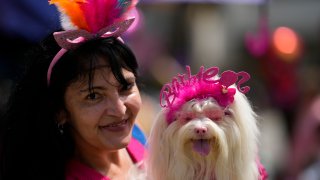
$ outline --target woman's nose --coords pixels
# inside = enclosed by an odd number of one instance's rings
[[[123,117],[125,115],[127,108],[125,104],[125,100],[118,96],[117,97],[113,97],[108,103],[107,109],[108,115],[119,117]]]

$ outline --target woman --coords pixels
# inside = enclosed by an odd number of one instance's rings
[[[132,165],[141,160],[143,156],[143,147],[136,139],[131,136],[137,114],[141,105],[141,99],[136,82],[138,66],[134,55],[128,47],[116,38],[98,38],[83,43],[75,49],[67,51],[54,66],[51,73],[49,84],[46,77],[49,65],[55,53],[48,52],[57,52],[58,47],[42,46],[44,50],[37,59],[32,59],[32,63],[25,77],[17,87],[12,97],[2,126],[1,157],[1,179],[125,179],[128,172]],[[45,43],[56,45],[52,38]]]
[[[41,51],[33,53],[37,56],[30,59],[31,64],[22,81],[16,87],[1,125],[1,179],[68,179],[94,179],[125,179],[131,167],[143,158],[143,146],[131,135],[133,128],[137,129],[134,122],[141,105],[141,99],[136,82],[138,65],[135,56],[119,37],[130,27],[134,19],[127,16],[137,3],[137,0],[110,0],[106,1],[92,0],[49,0],[50,4],[55,4],[61,13],[61,20],[64,31],[56,32],[41,47]]]

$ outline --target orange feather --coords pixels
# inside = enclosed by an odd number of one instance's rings
[[[87,1],[83,0],[50,0],[49,3],[51,4],[55,4],[58,8],[60,12],[66,14],[70,19],[72,24],[76,26],[80,29],[88,30],[88,25],[85,19],[82,11],[80,7],[79,3],[84,3]]]

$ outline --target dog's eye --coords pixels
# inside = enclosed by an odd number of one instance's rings
[[[192,117],[185,117],[185,119],[183,120],[187,121],[187,122],[192,120]]]
[[[188,122],[194,119],[195,117],[194,113],[190,113],[186,112],[188,113],[181,114],[179,118],[180,119],[184,122]]]
[[[182,112],[179,114],[179,118],[178,119],[182,120],[184,122],[188,122],[192,120],[196,117],[196,114],[193,112]]]
[[[224,112],[224,115],[227,116],[232,116],[233,114],[231,110],[230,109],[226,109]]]
[[[212,120],[213,121],[219,121],[223,119],[219,116],[209,116],[208,118]]]
[[[205,116],[213,121],[219,121],[223,119],[223,111],[222,111],[219,109],[212,109],[214,110],[209,110],[205,111]]]

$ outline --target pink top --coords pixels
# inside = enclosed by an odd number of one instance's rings
[[[66,180],[112,180],[106,176],[104,176],[92,168],[91,168],[80,162],[74,159],[73,159],[67,164],[66,173]],[[127,145],[127,150],[134,163],[136,163],[142,161],[144,156],[144,146],[137,140],[133,138],[132,138],[128,146]]]

